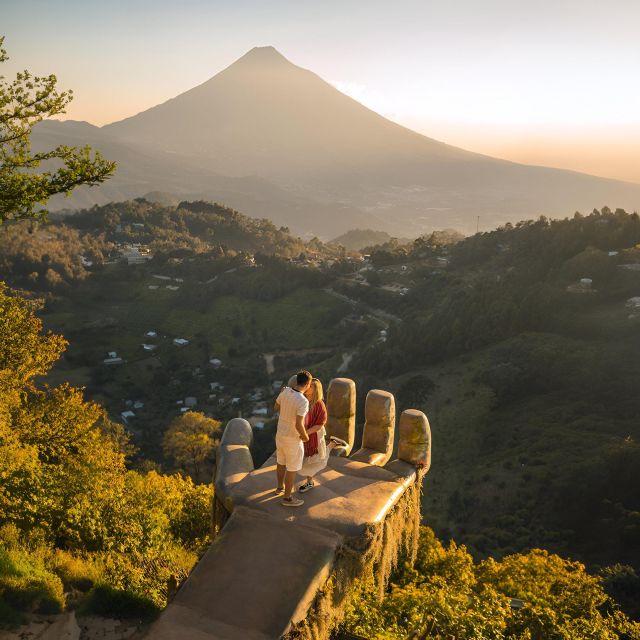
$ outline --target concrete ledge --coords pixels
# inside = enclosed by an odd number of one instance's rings
[[[309,527],[283,519],[277,520],[255,510],[236,507],[229,520],[196,567],[173,601],[150,630],[148,637],[154,640],[257,640],[279,638],[289,630],[290,626],[302,620],[317,593],[329,576],[341,537],[330,531]]]
[[[397,481],[401,482],[403,486],[408,487],[416,481],[418,474],[416,467],[402,460],[396,459],[386,464],[384,468],[390,472],[396,477]]]
[[[390,454],[369,448],[363,447],[351,456],[351,460],[369,465],[380,467],[383,467],[388,460]]]
[[[382,467],[378,466],[373,466],[364,462],[356,460],[354,456],[347,458],[329,458],[328,467],[347,475],[352,475],[373,480],[394,480],[395,476],[393,472]]]

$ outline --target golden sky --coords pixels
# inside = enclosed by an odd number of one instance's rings
[[[640,1],[634,0],[538,0],[534,3],[509,0],[329,0],[180,0],[66,0],[62,4],[43,0],[0,1],[2,17],[0,30],[11,58],[2,71],[6,77],[25,67],[39,74],[57,73],[61,86],[74,88],[75,98],[66,117],[100,125],[127,117],[200,84],[255,46],[272,45],[294,63],[311,70],[372,109],[423,134],[463,148],[517,161],[584,171],[598,175],[640,182],[640,37]]]

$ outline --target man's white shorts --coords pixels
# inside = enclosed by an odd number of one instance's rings
[[[277,464],[286,466],[287,471],[298,472],[302,467],[304,456],[304,446],[302,440],[298,437],[276,436],[276,450]]]

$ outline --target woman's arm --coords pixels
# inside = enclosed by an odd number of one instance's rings
[[[315,433],[321,430],[325,425],[325,423],[321,424],[319,424],[311,426],[306,429],[307,433],[310,434]]]

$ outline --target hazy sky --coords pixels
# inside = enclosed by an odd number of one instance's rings
[[[203,82],[255,46],[273,45],[294,63],[310,69],[379,113],[425,134],[468,149],[510,159],[567,168],[640,182],[640,0],[344,0],[61,0],[0,0],[0,30],[11,58],[1,73],[8,77],[23,67],[40,74],[56,73],[62,87],[74,89],[75,97],[66,117],[102,124],[130,116]]]

